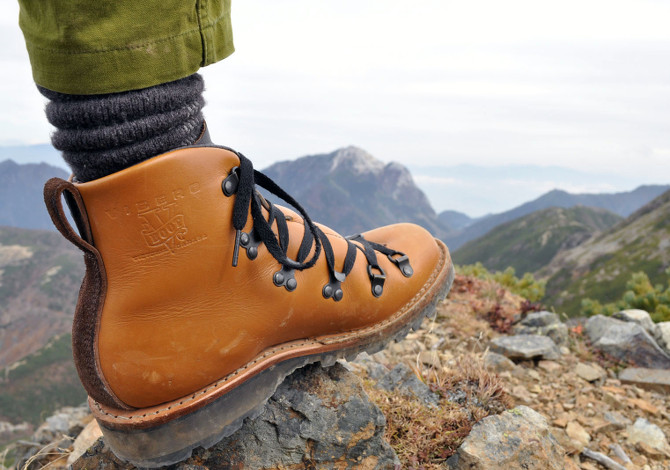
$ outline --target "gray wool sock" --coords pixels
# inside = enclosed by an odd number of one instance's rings
[[[182,79],[144,89],[104,95],[71,95],[55,92],[38,86],[39,91],[50,100],[46,108],[47,119],[57,129],[52,135],[52,145],[61,151],[64,159],[72,169],[75,178],[81,182],[89,181],[121,170],[154,156],[176,148],[194,143],[201,134],[205,122],[202,114],[204,81],[198,73]]]

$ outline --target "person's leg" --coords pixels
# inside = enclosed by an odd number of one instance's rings
[[[200,67],[223,59],[233,51],[230,17],[230,0],[198,1],[146,1],[124,0],[105,2],[47,0],[43,1],[20,0],[20,24],[23,30],[35,80],[41,93],[50,100],[46,110],[48,119],[57,130],[52,137],[54,147],[61,150],[77,181],[89,181],[123,169],[168,150],[194,143],[203,131],[203,80],[196,72]]]

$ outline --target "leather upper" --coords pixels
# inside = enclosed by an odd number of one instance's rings
[[[365,238],[407,254],[415,274],[408,278],[382,254],[376,254],[387,277],[382,296],[373,297],[365,257],[359,251],[354,269],[341,286],[345,296],[338,302],[323,297],[322,290],[330,278],[323,252],[314,267],[295,273],[297,288],[291,292],[274,284],[273,276],[281,267],[261,243],[256,260],[250,260],[241,248],[237,267],[232,266],[235,233],[231,221],[235,195],[225,197],[220,184],[240,161],[234,152],[221,148],[201,147],[176,150],[100,179],[76,185],[86,206],[94,246],[100,251],[108,283],[97,334],[98,363],[105,380],[118,399],[133,407],[142,408],[184,397],[238,369],[267,348],[293,340],[318,337],[367,327],[391,316],[418,293],[435,268],[440,252],[431,234],[414,224],[396,224],[364,233]],[[289,216],[289,257],[296,255],[303,236],[303,221],[295,212],[281,208]],[[332,244],[337,268],[341,266],[347,249],[346,240],[329,228],[320,225]],[[252,220],[249,216],[245,233],[252,229]]]

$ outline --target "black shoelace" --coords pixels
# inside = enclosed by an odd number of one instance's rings
[[[238,152],[241,166],[233,168],[222,184],[223,193],[229,197],[236,194],[233,210],[233,226],[236,231],[234,251],[232,264],[237,267],[240,247],[244,248],[249,259],[255,259],[258,254],[258,247],[262,242],[269,252],[281,266],[280,270],[273,274],[274,285],[283,286],[290,291],[297,289],[297,282],[294,276],[294,271],[307,269],[314,266],[323,250],[329,272],[329,280],[324,286],[322,292],[324,297],[338,301],[343,298],[342,284],[355,265],[357,251],[362,251],[368,263],[367,269],[371,284],[372,294],[376,297],[382,296],[386,274],[378,262],[376,252],[386,255],[390,261],[394,263],[405,277],[412,277],[413,271],[408,258],[404,253],[391,249],[384,245],[369,241],[359,234],[344,238],[348,246],[341,270],[337,270],[333,248],[328,238],[322,230],[314,224],[304,208],[271,179],[253,168],[251,161]],[[289,231],[285,214],[269,201],[263,198],[255,189],[255,185],[262,187],[291,205],[303,216],[304,234],[295,260],[288,257]],[[253,228],[249,233],[243,232],[250,212],[253,220]],[[272,229],[272,226],[275,221],[277,225],[277,236]],[[266,220],[262,211],[263,206],[269,214]],[[311,257],[307,259],[313,247],[314,251]]]

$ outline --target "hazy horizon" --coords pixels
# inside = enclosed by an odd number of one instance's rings
[[[589,193],[593,194],[631,191],[644,184],[670,184],[670,176],[655,183],[640,183],[635,179],[631,179],[621,175],[604,173],[596,174],[555,166],[519,165],[495,166],[481,166],[470,164],[461,164],[449,167],[438,167],[407,164],[417,186],[424,191],[434,209],[439,213],[445,210],[454,210],[475,218],[490,214],[503,212],[535,199],[544,194],[555,189],[563,190],[575,194]],[[59,153],[48,144],[32,145],[0,146],[0,162],[10,158],[19,164],[43,162],[69,172],[68,167],[60,157]],[[281,160],[293,160],[306,155],[300,155]],[[330,149],[319,153],[326,154],[336,149]]]

